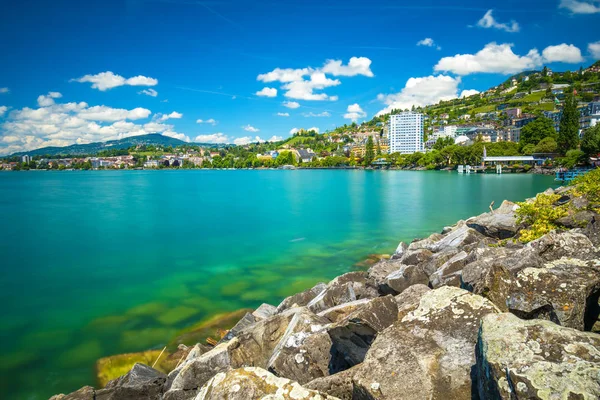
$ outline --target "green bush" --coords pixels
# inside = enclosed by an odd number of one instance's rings
[[[600,169],[596,169],[589,172],[584,175],[577,177],[573,182],[574,188],[573,193],[578,196],[585,196],[591,204],[591,207],[596,209],[600,208]]]
[[[521,230],[519,238],[521,242],[526,243],[539,238],[553,230],[558,229],[558,225],[556,225],[556,220],[565,216],[568,214],[567,205],[557,206],[553,204],[562,196],[553,194],[552,195],[538,194],[533,202],[530,203],[526,202],[518,203],[519,207],[516,211],[518,224],[525,224],[526,228]]]

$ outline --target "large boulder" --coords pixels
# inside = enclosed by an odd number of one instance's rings
[[[327,285],[324,283],[319,283],[311,288],[299,293],[297,293],[284,299],[277,307],[276,312],[279,313],[292,307],[305,306],[319,294],[326,289]]]
[[[89,386],[84,386],[78,390],[69,394],[60,394],[52,396],[49,400],[87,400],[94,399],[95,391],[93,387]]]
[[[477,370],[479,398],[484,399],[579,399],[594,400],[600,398],[600,335],[565,328],[544,320],[522,320],[511,314],[489,314],[482,319],[477,348]]]
[[[434,252],[439,252],[451,248],[455,248],[460,249],[464,246],[476,243],[484,237],[475,230],[465,225],[463,225],[443,236],[442,239],[434,243],[428,249]]]
[[[405,315],[417,308],[423,295],[427,292],[431,290],[428,286],[421,284],[417,284],[408,288],[399,295],[395,296],[395,300],[397,304],[398,308],[398,319],[402,319]]]
[[[307,306],[310,310],[316,313],[341,304],[361,299],[378,297],[379,293],[373,282],[368,279],[368,272],[350,272],[342,275],[332,280],[322,292],[308,303]]]
[[[381,294],[391,294],[390,290],[385,281],[387,276],[401,268],[403,264],[399,259],[388,259],[379,261],[368,269],[368,278],[377,288]]]
[[[467,220],[466,225],[471,228],[486,236],[497,239],[507,239],[515,236],[518,231],[518,227],[515,212],[518,207],[516,204],[505,200],[500,207],[492,212],[482,214],[476,217]]]
[[[398,306],[393,296],[388,296],[376,298],[355,310],[344,318],[328,328],[328,332],[332,340],[333,344],[331,351],[332,357],[329,370],[333,373],[347,369],[362,362],[368,350],[378,333],[382,331],[396,321],[398,317]]]
[[[278,377],[263,369],[254,367],[247,367],[224,373],[216,374],[199,392],[195,400],[265,400],[269,399],[276,400],[339,400],[334,397],[312,390],[308,390],[296,382],[284,378]]]
[[[600,217],[594,217],[583,230],[582,233],[586,235],[594,245],[598,248],[600,248]]]
[[[136,363],[127,374],[109,382],[104,389],[99,390],[95,392],[95,400],[133,400],[142,398],[150,400],[157,399],[161,399],[163,389],[167,376],[163,373],[143,364]]]
[[[277,308],[274,306],[266,303],[262,303],[253,313],[252,311],[252,316],[253,316],[255,320],[263,320],[268,318],[272,316],[277,313]]]
[[[374,299],[360,299],[348,303],[344,303],[337,306],[332,307],[318,313],[318,315],[327,318],[331,322],[337,322],[341,320],[354,311],[373,300]]]
[[[329,366],[331,359],[331,353],[332,341],[326,330],[329,320],[324,317],[320,317],[305,309],[295,314],[288,326],[285,333],[275,348],[266,368],[278,376],[294,380],[302,384],[317,378],[329,375]]]
[[[429,284],[429,278],[419,266],[415,265],[401,265],[401,267],[387,276],[382,286],[382,291],[395,295],[401,293],[410,286],[417,284]]]
[[[439,269],[429,276],[428,281],[433,288],[437,288],[444,285],[460,287],[460,278],[462,269],[470,262],[475,260],[472,253],[468,253],[464,251],[461,251],[444,263]]]
[[[426,249],[417,249],[415,250],[407,250],[404,255],[400,259],[401,263],[407,265],[417,265],[421,263],[426,261],[431,258],[433,254],[430,250]]]
[[[225,334],[225,336],[219,341],[222,342],[229,341],[239,334],[242,330],[251,326],[256,323],[257,319],[254,315],[255,314],[247,313]]]
[[[499,312],[498,308],[484,298],[455,287],[443,287],[435,290],[426,291],[420,298],[418,307],[379,334],[368,351],[363,363],[334,375],[317,379],[305,385],[310,388],[328,393],[342,399],[377,399],[381,400],[414,399],[461,399],[470,400],[475,393],[472,392],[471,370],[475,363],[475,348],[480,319],[485,315]]]
[[[547,261],[551,261],[559,259],[563,257],[576,258],[584,260],[599,258],[593,244],[588,237],[581,233],[574,230],[562,232],[553,231],[532,242],[528,243],[527,247],[532,249],[543,259]]]

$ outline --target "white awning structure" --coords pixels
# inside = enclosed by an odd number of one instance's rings
[[[539,158],[535,158],[532,156],[491,156],[489,157],[483,157],[483,161],[486,162],[512,162],[510,161],[519,162],[524,162],[528,161],[530,162],[537,161],[541,160]]]

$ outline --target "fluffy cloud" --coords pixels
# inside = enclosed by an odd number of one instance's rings
[[[316,93],[315,91],[321,91],[327,88],[340,85],[342,81],[330,78],[326,75],[337,77],[341,76],[348,77],[360,75],[369,77],[373,77],[374,75],[370,68],[372,61],[365,57],[352,57],[346,66],[341,60],[327,60],[323,67],[319,68],[308,67],[299,69],[281,68],[277,68],[270,72],[258,75],[257,80],[267,83],[272,82],[280,82],[284,91],[284,96],[292,99],[296,99],[314,101],[323,101],[325,100],[334,101],[338,100],[338,96],[331,96],[323,92]],[[271,88],[265,88],[261,92],[266,90]]]
[[[292,135],[300,131],[300,129],[298,128],[292,128],[289,132],[290,135]]]
[[[1,117],[5,114],[8,109],[8,107],[4,106],[0,106],[0,117]]]
[[[467,90],[463,90],[460,95],[459,97],[462,98],[469,97],[481,93],[477,90],[471,89]]]
[[[55,103],[54,99],[61,98],[62,94],[58,92],[50,92],[46,95],[40,95],[37,100],[39,106],[41,107],[45,107],[50,106],[55,104]]]
[[[208,124],[215,126],[218,122],[215,119],[211,118],[210,119],[204,120],[200,119],[196,120],[196,123],[201,124],[205,123]]]
[[[266,97],[276,97],[277,95],[277,89],[273,88],[265,87],[263,89],[255,93],[257,96]]]
[[[511,20],[509,24],[505,23],[500,23],[496,21],[492,14],[493,10],[489,9],[486,13],[477,23],[477,26],[483,28],[492,28],[502,30],[513,33],[513,32],[517,32],[521,29],[519,25],[515,20]]]
[[[549,63],[554,62],[576,63],[584,61],[583,60],[580,49],[573,45],[569,45],[565,43],[562,44],[548,47],[543,50],[542,54],[544,61]]]
[[[318,113],[308,112],[310,113],[303,113],[303,116],[306,117],[330,117],[331,115],[329,112],[325,111],[324,112]]]
[[[92,87],[101,91],[105,91],[117,87],[126,85],[133,86],[154,86],[158,84],[158,80],[153,78],[142,76],[137,76],[130,78],[125,78],[110,71],[102,72],[95,75],[86,75],[80,78],[71,79],[71,81],[83,83],[87,82],[92,83]]]
[[[437,50],[441,50],[441,48],[438,44],[437,46],[436,44],[432,38],[426,38],[417,42],[417,46],[436,47]]]
[[[343,115],[345,119],[349,119],[353,121],[357,121],[359,118],[363,118],[367,115],[364,111],[360,106],[359,104],[355,103],[356,104],[349,105],[347,108],[347,113]]]
[[[248,125],[242,127],[245,131],[252,132],[259,132],[259,129],[252,126],[248,124]]]
[[[271,142],[278,142],[283,140],[283,137],[281,136],[277,136],[275,135],[273,136],[269,139],[266,141]]]
[[[147,89],[145,89],[139,92],[138,93],[138,94],[142,94],[153,97],[157,97],[158,93],[157,91],[151,88]]]
[[[399,93],[391,94],[379,94],[378,99],[388,106],[376,114],[378,115],[388,113],[393,109],[409,109],[413,106],[423,106],[437,103],[442,100],[450,100],[458,97],[458,87],[461,82],[461,78],[456,78],[444,75],[431,76],[415,78],[411,78],[407,81],[405,86]],[[468,93],[469,91],[462,91]]]
[[[561,0],[558,8],[563,8],[568,9],[571,13],[576,14],[589,14],[600,13],[600,0],[586,0],[582,1],[574,0]]]
[[[328,60],[322,68],[321,70],[323,73],[330,74],[334,76],[346,76],[350,77],[360,75],[368,77],[373,77],[374,75],[370,68],[372,62],[369,58],[363,57],[351,57],[348,64],[344,66],[342,60]]]
[[[588,51],[594,59],[600,59],[600,41],[596,41],[598,42],[590,43],[588,45]]]
[[[175,131],[174,126],[155,120],[144,123],[131,122],[147,118],[151,115],[151,111],[143,108],[125,109],[112,108],[107,106],[90,106],[84,102],[75,103],[53,104],[33,109],[27,107],[12,111],[0,126],[0,154],[9,154],[20,151],[25,151],[48,146],[64,146],[76,143],[82,144],[86,143],[119,139],[127,137],[152,133],[158,133],[183,140],[190,141],[186,135]],[[56,93],[50,93],[47,97],[51,99],[59,98]]]
[[[303,129],[307,131],[312,131],[310,130],[317,132],[315,133],[320,133],[320,132],[319,128],[315,127],[312,127],[307,129],[301,128],[292,128],[289,133],[292,135],[303,130]]]
[[[289,113],[285,112],[279,112],[278,111],[277,116],[285,117],[289,117],[290,115]]]
[[[1,87],[0,90],[0,94],[5,94],[10,92],[10,89],[7,87]]]
[[[280,136],[272,136],[269,140],[265,140],[258,136],[253,137],[249,136],[238,138],[233,139],[233,143],[236,145],[240,146],[247,145],[253,143],[275,142],[283,140],[284,139]]]
[[[291,101],[285,101],[287,102],[283,102],[283,105],[288,108],[293,109],[299,108],[300,106],[301,105],[297,102]]]
[[[526,56],[519,56],[513,53],[512,48],[513,44],[497,44],[494,42],[488,44],[481,50],[475,54],[459,54],[454,56],[442,58],[434,67],[435,71],[441,71],[452,72],[458,75],[466,75],[474,73],[493,73],[510,74],[538,67],[542,64],[542,57],[536,49],[531,50]]]
[[[162,121],[165,121],[169,119],[180,119],[184,116],[182,115],[184,114],[174,111],[169,114],[166,114],[160,115],[159,119]]]
[[[224,144],[229,143],[229,139],[228,136],[222,133],[216,133],[212,134],[207,134],[199,135],[195,137],[194,142],[203,143],[220,144]]]

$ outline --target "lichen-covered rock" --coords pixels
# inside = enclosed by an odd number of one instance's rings
[[[89,386],[84,386],[78,390],[69,394],[60,394],[52,396],[49,400],[87,400],[94,399],[95,391],[93,387]]]
[[[431,258],[433,254],[430,250],[426,249],[418,249],[414,250],[410,250],[406,251],[404,255],[400,259],[401,263],[407,265],[417,265],[421,263],[426,261]]]
[[[302,384],[317,378],[329,375],[329,366],[331,358],[331,351],[332,341],[325,328],[331,323],[326,318],[318,316],[305,309],[295,314],[288,326],[285,333],[277,345],[267,365],[267,369],[279,376],[294,380]]]
[[[327,285],[324,283],[319,283],[312,288],[285,298],[277,307],[277,313],[279,313],[290,308],[295,307],[300,307],[305,306],[319,294],[326,289]]]
[[[428,248],[434,252],[439,252],[449,248],[457,248],[478,242],[483,236],[475,230],[464,225],[443,236],[443,238]]]
[[[600,248],[600,218],[594,217],[582,231],[582,233],[586,235],[594,245],[598,248]]]
[[[246,313],[243,318],[238,321],[225,335],[219,342],[224,342],[230,340],[238,334],[244,329],[251,326],[256,323],[257,319],[254,315],[250,313]]]
[[[431,290],[428,286],[421,284],[417,284],[408,288],[399,295],[395,296],[395,300],[397,304],[398,308],[398,319],[402,319],[408,312],[412,311],[417,308],[423,295],[427,292]]]
[[[336,278],[329,283],[324,291],[310,301],[307,306],[310,310],[316,313],[338,305],[365,298],[374,298],[379,296],[379,293],[375,286],[375,284],[368,279],[368,272],[350,272],[342,275]]]
[[[363,363],[331,376],[317,379],[307,384],[307,387],[334,395],[342,399],[378,399],[382,400],[411,399],[472,399],[471,369],[475,362],[475,348],[480,319],[486,314],[500,312],[492,303],[484,298],[455,287],[443,287],[438,289],[427,291],[420,299],[418,307],[379,334],[368,351]]]
[[[328,328],[329,334],[333,342],[332,352],[332,359],[330,365],[330,370],[334,373],[351,367],[362,362],[371,344],[378,334],[397,320],[398,316],[398,308],[394,297],[388,296],[376,298],[351,313],[343,319]]]
[[[548,321],[540,320],[523,321],[510,313],[486,315],[482,321],[477,348],[477,370],[479,395],[481,399],[571,399],[594,400],[600,398],[600,335],[565,328]]]
[[[516,204],[505,200],[500,207],[492,212],[482,214],[466,221],[467,226],[474,229],[483,235],[497,239],[507,239],[515,236],[518,231],[518,227],[515,212],[518,207]]]
[[[278,377],[263,369],[254,367],[247,367],[224,373],[220,373],[215,376],[201,389],[195,400],[259,400],[263,399],[282,400],[339,400],[334,397],[311,390],[305,388],[298,383],[284,378]]]
[[[416,239],[412,241],[409,245],[407,250],[412,251],[419,249],[429,249],[433,244],[437,242],[443,238],[443,234],[435,233],[424,239]]]
[[[597,258],[596,250],[593,244],[588,237],[581,233],[572,231],[559,232],[553,231],[532,242],[528,243],[527,247],[533,249],[540,257],[546,261],[551,261],[559,259],[563,257],[576,258],[585,260]]]
[[[401,268],[403,264],[397,259],[392,258],[388,260],[383,260],[375,264],[368,269],[368,278],[377,288],[381,294],[391,294],[390,288],[387,285],[385,281],[387,276]]]
[[[150,400],[161,398],[163,387],[166,381],[167,376],[163,373],[143,364],[136,363],[130,371],[125,375],[109,382],[104,389],[99,390],[95,392],[95,400],[133,400],[142,398]]]
[[[274,306],[266,303],[262,303],[253,313],[252,311],[252,315],[257,321],[266,319],[272,316],[277,312],[277,308]]]
[[[427,276],[430,276],[449,260],[457,254],[461,252],[461,250],[454,248],[448,248],[436,253],[434,253],[432,257],[419,265],[420,267]]]
[[[591,222],[598,218],[598,214],[591,211],[584,210],[576,212],[570,214],[557,220],[556,223],[561,226],[571,229],[578,228],[585,228]]]
[[[417,284],[429,284],[429,278],[419,266],[413,265],[401,265],[400,269],[391,273],[391,274],[387,276],[382,287],[383,291],[395,295],[401,293],[410,286]]]
[[[352,302],[341,304],[337,306],[329,308],[318,313],[318,315],[327,318],[331,322],[337,322],[344,318],[351,313],[357,309],[373,300],[371,299],[360,299]]]

